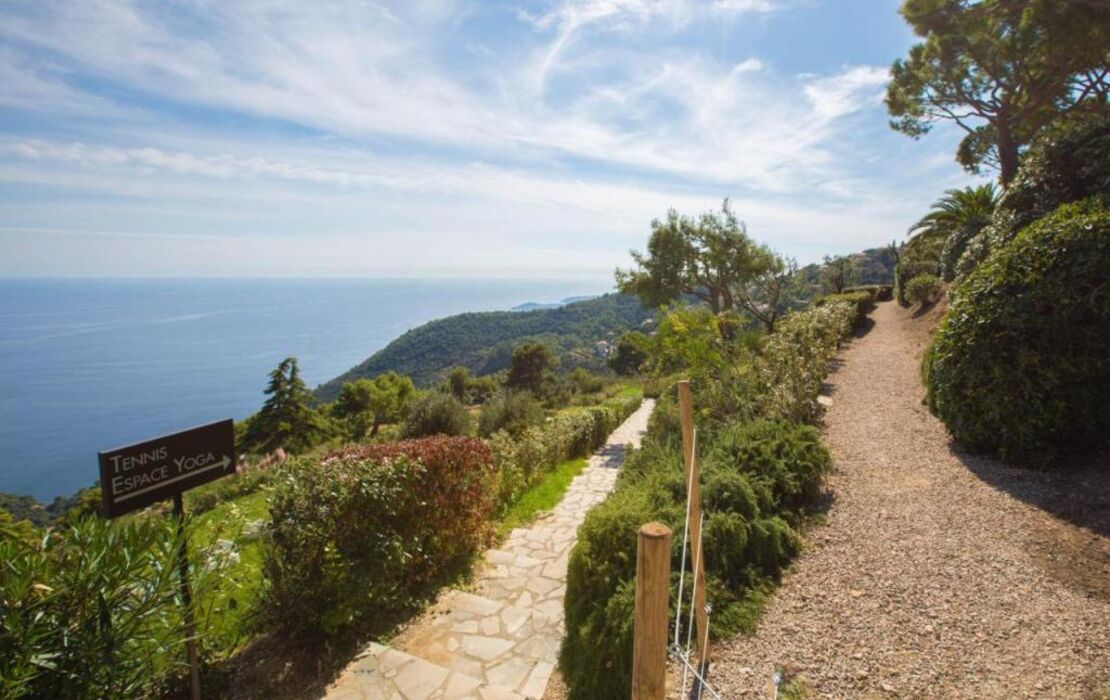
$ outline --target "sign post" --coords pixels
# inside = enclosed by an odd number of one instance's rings
[[[100,480],[102,495],[102,509],[105,517],[114,518],[141,509],[166,498],[173,498],[173,516],[176,520],[180,541],[178,554],[192,700],[200,700],[199,666],[194,618],[188,572],[188,555],[184,529],[184,512],[182,495],[184,491],[234,473],[236,468],[233,421],[228,419],[195,428],[99,453]]]

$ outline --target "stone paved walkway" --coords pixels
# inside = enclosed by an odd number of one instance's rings
[[[385,646],[371,643],[348,667],[326,693],[330,700],[451,700],[469,698],[484,700],[540,699],[554,669],[563,632],[563,605],[568,557],[579,526],[588,510],[612,490],[626,445],[638,446],[655,402],[646,398],[641,407],[610,435],[606,445],[590,458],[588,465],[571,484],[563,500],[552,511],[541,516],[530,528],[514,529],[501,548],[485,552],[485,566],[476,574],[473,592],[447,590],[423,616]]]

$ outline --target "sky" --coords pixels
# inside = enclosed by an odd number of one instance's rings
[[[804,264],[898,239],[944,189],[973,182],[953,160],[958,133],[943,125],[918,142],[890,130],[882,101],[889,65],[915,42],[892,0],[550,0],[535,2],[444,0],[366,1],[238,0],[7,0],[0,5],[0,276],[266,276],[579,278],[605,280],[647,241],[651,222],[672,208],[690,215],[718,207],[726,196],[752,236]]]

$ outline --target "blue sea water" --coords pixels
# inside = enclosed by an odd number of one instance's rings
[[[97,451],[227,417],[241,419],[260,407],[267,373],[287,356],[297,356],[304,380],[312,387],[344,372],[407,330],[437,318],[468,311],[503,310],[527,301],[547,302],[608,291],[603,280],[542,280],[164,279],[0,279],[0,491],[29,494],[47,500],[91,484],[97,477]]]

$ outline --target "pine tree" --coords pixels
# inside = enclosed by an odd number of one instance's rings
[[[264,393],[268,396],[261,410],[250,419],[244,437],[245,449],[262,453],[268,453],[280,447],[292,453],[302,452],[328,439],[333,431],[327,420],[312,407],[312,396],[300,376],[296,357],[285,358],[269,375],[270,381]]]

